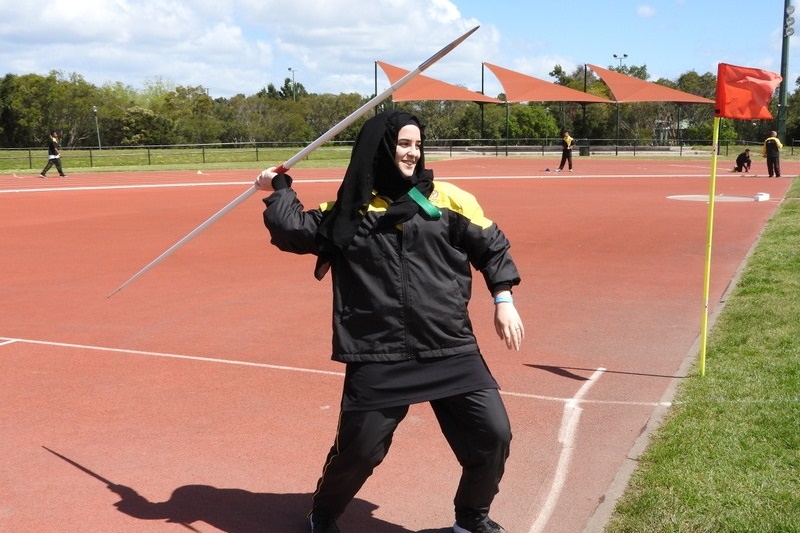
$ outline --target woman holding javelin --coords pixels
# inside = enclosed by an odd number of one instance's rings
[[[333,359],[346,364],[339,425],[316,488],[309,516],[313,533],[339,533],[336,521],[389,450],[395,430],[413,403],[429,402],[442,431],[463,469],[455,497],[455,533],[494,533],[506,531],[487,516],[503,475],[511,438],[510,424],[495,381],[481,354],[467,313],[473,268],[481,272],[495,303],[494,320],[496,332],[509,349],[519,350],[524,336],[524,327],[512,299],[511,289],[521,281],[509,251],[510,243],[495,223],[485,217],[474,196],[450,184],[434,181],[432,171],[425,169],[422,125],[414,115],[390,110],[367,120],[359,134],[336,201],[306,211],[291,186],[292,178],[269,169],[260,173],[255,186],[271,193],[265,200],[264,221],[274,245],[287,252],[317,255],[316,278],[321,279],[330,268],[333,288]]]

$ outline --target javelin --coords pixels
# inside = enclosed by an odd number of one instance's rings
[[[450,52],[480,27],[476,26],[443,48],[393,84],[383,92],[374,97],[285,162],[275,168],[275,173],[284,173],[312,152],[331,139],[391,95],[395,91]],[[187,242],[203,231],[257,191],[255,184],[232,201],[168,249],[121,285],[107,296],[109,298],[149,270]]]

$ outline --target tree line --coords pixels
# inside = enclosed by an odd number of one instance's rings
[[[238,94],[230,98],[212,98],[206,88],[181,86],[159,78],[148,81],[140,91],[120,82],[94,86],[77,73],[65,74],[58,70],[46,74],[6,74],[0,81],[0,148],[26,148],[44,145],[50,130],[61,131],[63,147],[142,146],[220,143],[307,142],[318,137],[373,97],[354,93],[330,94],[310,94],[303,85],[286,78],[280,88],[272,84],[252,95]],[[682,140],[711,140],[714,106],[652,102],[624,104],[532,103],[505,105],[450,101],[399,102],[396,106],[418,114],[425,121],[428,139],[478,139],[489,141],[524,139],[557,139],[562,129],[568,129],[574,137],[636,145],[674,144]],[[555,83],[613,99],[605,83],[582,66],[568,73],[557,64],[550,73]],[[721,121],[720,140],[758,142],[777,126],[775,121]],[[688,71],[674,81],[659,78],[656,83],[714,100],[717,75]],[[797,88],[790,96],[786,130],[788,139],[800,138],[800,110],[791,104],[800,98]],[[649,76],[645,65],[608,68],[647,81]],[[360,121],[342,132],[336,139],[353,142],[361,126]],[[378,109],[395,105],[389,98]],[[504,93],[496,96],[504,101]]]

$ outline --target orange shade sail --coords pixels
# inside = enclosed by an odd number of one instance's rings
[[[503,101],[467,89],[422,75],[418,75],[395,92],[392,97],[395,102],[433,100],[452,100],[499,104]],[[377,60],[377,63],[388,77],[390,82],[395,83],[410,71]]]
[[[602,97],[543,80],[488,63],[483,63],[498,79],[503,87],[508,102],[570,102],[593,103],[613,103],[609,100]]]
[[[605,82],[614,96],[615,100],[620,103],[645,102],[661,102],[707,104],[715,104],[714,100],[707,99],[696,95],[643,80],[614,71],[589,64],[587,65]]]

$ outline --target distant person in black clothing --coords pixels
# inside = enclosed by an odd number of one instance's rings
[[[61,178],[67,177],[63,171],[60,156],[59,135],[57,131],[54,130],[50,132],[50,136],[48,142],[48,161],[42,172],[40,174],[40,178],[46,178],[46,174],[52,166],[55,166]]]
[[[780,166],[780,151],[782,148],[782,142],[777,138],[777,134],[774,130],[770,132],[770,137],[765,140],[763,147],[762,154],[766,159],[768,173],[769,177],[781,177]]]
[[[733,169],[734,172],[749,172],[751,167],[750,149],[745,149],[745,151],[738,155],[736,161],[736,165]]]
[[[570,136],[569,131],[565,130],[562,133],[562,156],[559,167],[556,172],[562,171],[566,163],[568,163],[568,168],[571,173],[573,169],[572,154],[574,143],[574,139]]]

